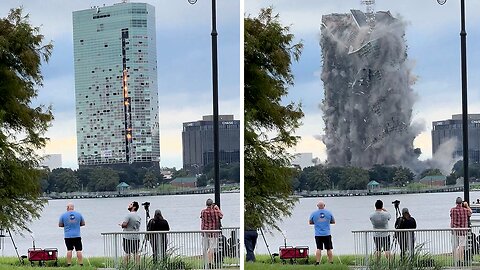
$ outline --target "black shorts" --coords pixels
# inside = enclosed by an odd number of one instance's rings
[[[124,252],[128,254],[137,253],[139,249],[140,241],[139,239],[125,239],[124,237],[123,242],[123,246]]]
[[[317,249],[323,250],[323,246],[326,250],[329,250],[333,249],[333,245],[331,237],[331,235],[327,235],[329,236],[315,236],[316,245]]]
[[[65,243],[68,251],[72,251],[75,248],[76,251],[82,251],[82,244],[81,237],[76,237],[78,238],[65,238]]]
[[[390,236],[385,236],[375,237],[375,236],[373,237],[376,249],[374,250],[379,251],[390,251],[391,242],[390,241]]]

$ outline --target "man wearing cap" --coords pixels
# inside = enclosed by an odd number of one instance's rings
[[[408,232],[395,232],[395,236],[399,244],[401,252],[401,257],[404,257],[405,253],[408,252],[413,256],[414,246],[414,234],[413,230]],[[415,220],[410,214],[408,208],[402,208],[402,216],[397,219],[395,223],[395,229],[416,229],[417,225]]]
[[[463,202],[462,197],[456,197],[456,206],[450,209],[450,215],[451,219],[450,228],[468,228],[468,220],[472,213],[472,211],[467,202]],[[467,230],[453,231],[453,247],[455,247],[454,258],[457,263],[462,264],[464,260],[464,249],[466,245],[466,240]]]
[[[221,226],[221,219],[223,218],[223,214],[217,205],[214,204],[213,200],[209,198],[206,202],[206,208],[202,210],[200,215],[201,221],[201,230],[220,230]],[[205,250],[208,257],[208,264],[209,262],[208,268],[211,269],[214,267],[213,262],[215,249],[218,247],[218,237],[221,235],[217,233],[208,233],[204,235],[204,252]]]

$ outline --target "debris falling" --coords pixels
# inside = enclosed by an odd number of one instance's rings
[[[408,166],[414,167],[418,161],[419,151],[413,148],[413,140],[421,132],[422,126],[412,124],[412,110],[416,97],[411,87],[417,78],[411,73],[412,68],[407,56],[407,47],[405,39],[405,22],[395,18],[388,12],[376,12],[374,29],[369,24],[368,16],[358,10],[351,10],[350,14],[332,14],[322,16],[321,35],[320,45],[322,49],[323,65],[321,78],[324,84],[324,99],[321,105],[325,127],[325,134],[322,139],[327,148],[328,164],[338,166],[354,166],[367,168],[375,164]]]

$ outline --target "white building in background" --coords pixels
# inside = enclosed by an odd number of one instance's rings
[[[315,165],[313,161],[313,154],[311,153],[296,153],[295,155],[294,153],[294,158],[291,163],[292,165],[296,165],[303,169],[307,167],[313,166]]]
[[[41,167],[47,167],[51,170],[58,168],[62,168],[62,155],[60,154],[47,154],[49,155],[45,155],[43,160],[40,164]]]

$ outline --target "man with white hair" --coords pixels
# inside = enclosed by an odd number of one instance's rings
[[[335,220],[334,217],[330,211],[325,209],[325,204],[323,201],[319,201],[317,205],[318,209],[310,215],[309,224],[314,226],[315,230],[316,252],[316,266],[321,262],[321,253],[324,247],[327,251],[327,255],[329,263],[333,264],[333,246],[330,228],[330,224],[335,224]]]
[[[67,249],[67,266],[70,266],[72,262],[72,257],[73,249],[75,248],[77,256],[78,264],[83,267],[82,244],[80,232],[80,227],[85,225],[85,221],[82,215],[78,212],[74,211],[74,203],[68,203],[66,212],[60,216],[59,221],[59,227],[64,227],[64,234],[65,242]]]

